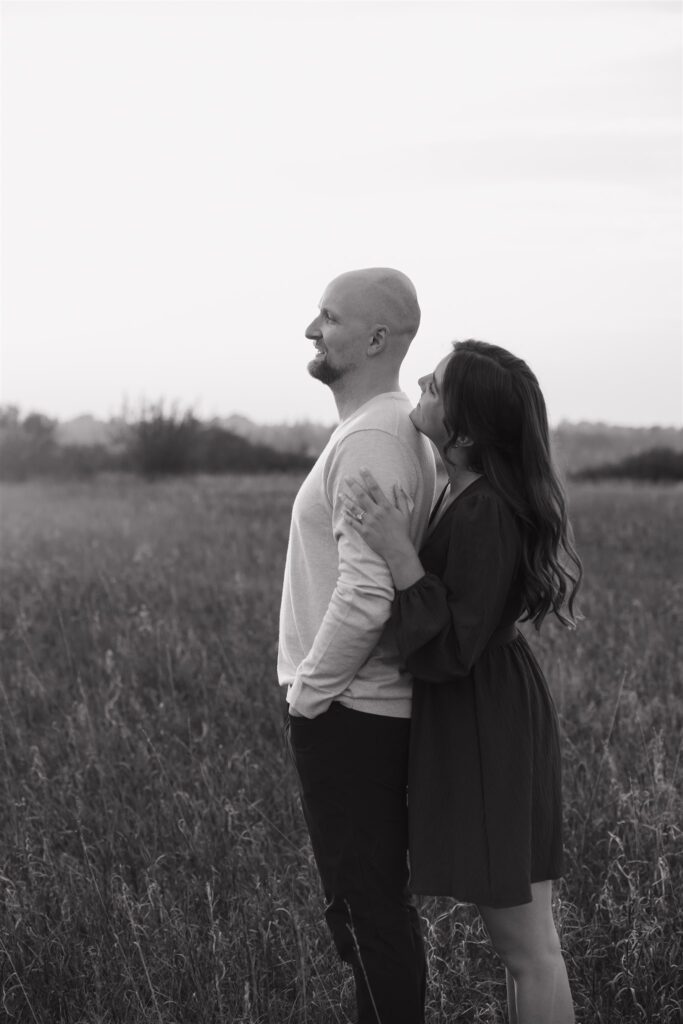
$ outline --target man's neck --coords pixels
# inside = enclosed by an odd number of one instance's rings
[[[346,387],[342,385],[346,382],[339,382],[340,386],[333,390],[333,394],[337,408],[340,422],[344,422],[362,406],[373,398],[383,394],[400,391],[398,376],[378,381],[349,382]]]

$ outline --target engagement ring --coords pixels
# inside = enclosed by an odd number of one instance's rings
[[[366,514],[365,511],[361,511],[361,512],[356,514],[356,520],[362,523],[364,518]]]

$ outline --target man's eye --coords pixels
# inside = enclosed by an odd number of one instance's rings
[[[327,312],[325,312],[324,317],[326,321],[332,322],[333,318],[331,314]]]

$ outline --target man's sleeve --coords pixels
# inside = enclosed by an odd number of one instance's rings
[[[333,528],[338,551],[338,579],[326,612],[309,653],[299,666],[287,696],[288,703],[303,716],[313,718],[326,711],[332,700],[344,692],[377,644],[391,611],[395,588],[385,560],[373,552],[343,516],[344,477],[359,477],[360,467],[368,467],[388,497],[392,495],[393,484],[399,484],[413,502],[417,491],[419,467],[412,453],[391,434],[376,429],[359,431],[350,435],[342,441],[330,464],[325,484],[327,495],[333,510]]]

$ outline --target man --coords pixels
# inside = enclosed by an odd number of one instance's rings
[[[414,287],[405,275],[393,269],[376,268],[343,273],[326,288],[317,315],[305,333],[317,350],[308,372],[331,388],[341,420],[294,501],[282,599],[278,667],[279,683],[288,688],[290,745],[300,780],[303,808],[326,898],[326,918],[340,956],[354,968],[359,1024],[417,1024],[423,1020],[425,965],[419,921],[407,890],[407,819],[406,796],[411,680],[402,668],[388,622],[394,590],[387,566],[343,519],[344,480],[367,466],[388,494],[397,483],[411,499],[411,535],[418,546],[430,513],[435,483],[434,459],[428,442],[409,422],[410,400],[398,388],[399,367],[419,326],[420,312]]]

